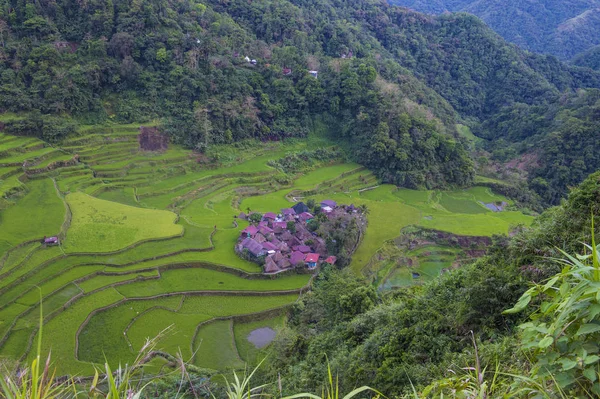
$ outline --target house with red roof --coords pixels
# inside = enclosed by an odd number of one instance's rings
[[[325,259],[325,262],[331,265],[335,264],[335,263],[337,259],[335,256],[330,256]]]
[[[310,253],[306,255],[304,260],[310,270],[311,269],[316,268],[319,258],[319,254],[314,253]]]

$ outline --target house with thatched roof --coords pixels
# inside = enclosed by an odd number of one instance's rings
[[[299,216],[298,216],[301,221],[307,222],[314,218],[314,217],[311,213],[307,212],[302,212],[304,213],[299,214]]]
[[[301,253],[303,252],[295,251],[290,255],[290,260],[291,264],[295,266],[299,264],[304,262],[305,254]]]
[[[284,258],[277,262],[277,266],[281,269],[286,269],[292,266],[291,262],[286,258]]]
[[[241,246],[242,249],[246,249],[251,254],[256,257],[262,256],[265,255],[265,251],[260,243],[251,238],[247,238],[242,241]]]
[[[251,238],[255,236],[258,232],[258,228],[257,227],[253,225],[250,225],[243,230],[242,229],[241,236],[243,238]]]
[[[264,272],[267,273],[274,273],[280,270],[276,263],[273,259],[272,256],[268,256],[265,260],[264,268]]]
[[[261,244],[267,241],[267,239],[262,234],[258,233],[257,233],[254,238],[254,240]]]
[[[278,251],[278,247],[272,243],[267,241],[265,242],[263,242],[262,245],[263,249],[267,251]]]

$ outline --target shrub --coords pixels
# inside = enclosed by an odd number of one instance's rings
[[[514,307],[504,313],[514,313],[523,311],[533,299],[539,299],[539,305],[530,317],[531,321],[521,325],[523,347],[531,353],[534,362],[533,377],[553,381],[571,397],[582,397],[592,393],[600,396],[599,367],[600,363],[600,296],[598,289],[600,285],[600,263],[598,259],[598,248],[592,235],[592,246],[586,246],[590,254],[575,257],[563,252],[566,259],[558,261],[563,265],[563,270],[543,284],[537,284],[524,293]]]

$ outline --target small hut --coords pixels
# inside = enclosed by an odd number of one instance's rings
[[[44,237],[43,242],[46,246],[52,246],[59,245],[59,239],[57,236],[54,236],[50,237]]]

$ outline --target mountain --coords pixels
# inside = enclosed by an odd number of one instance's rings
[[[600,44],[599,46],[595,46],[580,54],[573,59],[573,64],[579,66],[583,67],[587,67],[596,70],[600,70]]]
[[[0,110],[27,114],[29,118],[5,123],[8,133],[37,135],[52,142],[74,132],[76,123],[136,122],[159,118],[173,141],[202,152],[210,145],[254,138],[269,140],[306,136],[316,117],[325,122],[329,133],[348,147],[351,157],[373,170],[382,181],[412,188],[462,186],[472,184],[475,170],[464,139],[457,134],[456,123],[471,125],[493,148],[498,138],[495,127],[487,123],[523,107],[541,112],[560,106],[561,96],[585,88],[600,88],[600,74],[587,68],[571,67],[553,58],[525,53],[504,41],[477,18],[466,14],[429,16],[374,0],[343,1],[285,0],[240,1],[140,0],[25,2],[13,0],[3,2],[0,11]]]
[[[568,60],[596,45],[600,44],[600,2],[596,0],[534,0],[530,1],[508,0],[493,0],[489,1],[475,0],[437,0],[433,1],[415,0],[391,0],[390,3],[430,14],[441,14],[447,12],[464,12],[473,14],[481,18],[493,29],[508,41],[516,44],[525,49],[536,52],[550,54],[564,60]]]

